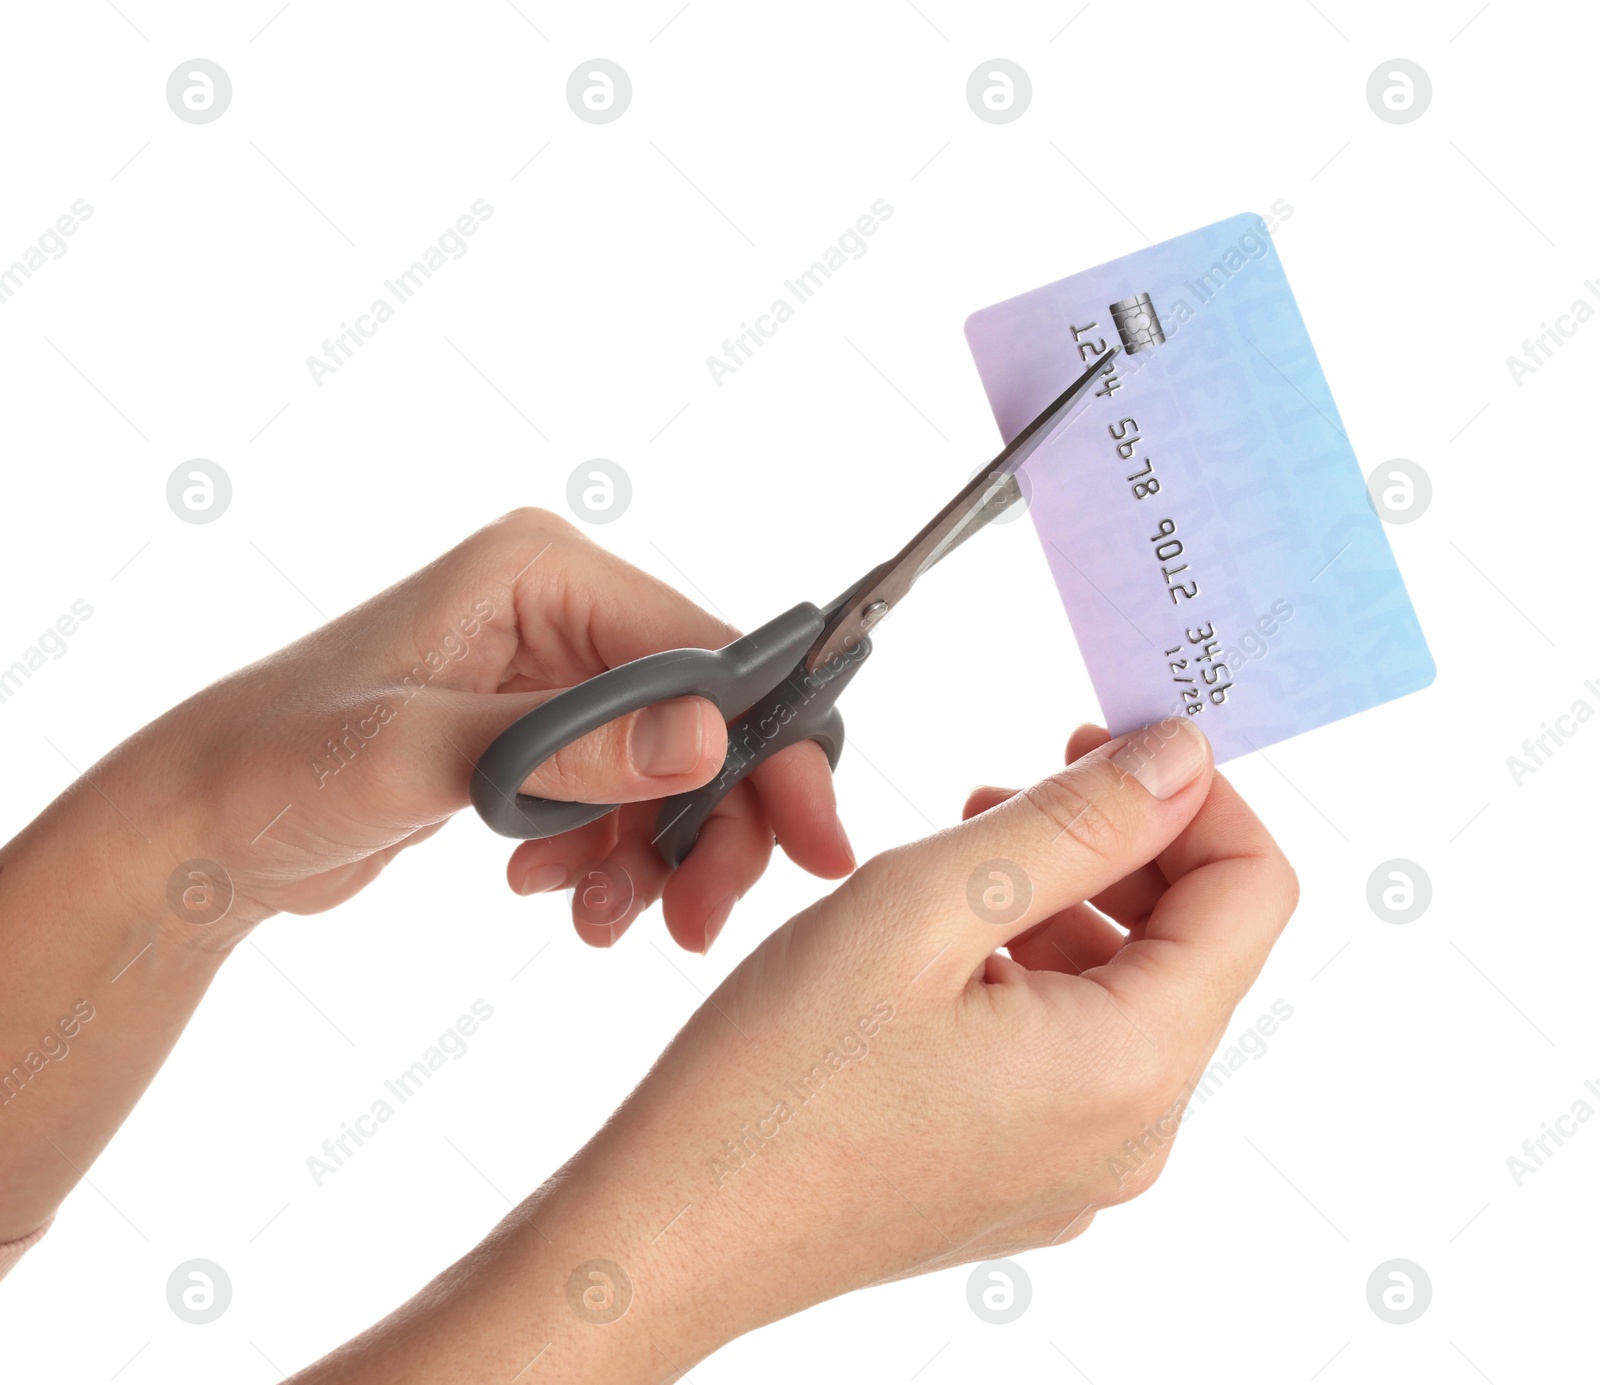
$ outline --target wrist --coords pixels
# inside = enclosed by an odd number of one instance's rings
[[[502,1239],[516,1269],[505,1279],[523,1284],[537,1342],[529,1341],[526,1356],[512,1365],[513,1372],[547,1344],[548,1377],[631,1385],[673,1380],[728,1342],[776,1316],[758,1275],[739,1275],[735,1233],[693,1200],[675,1177],[656,1164],[648,1173],[634,1169],[630,1160],[616,1159],[604,1133],[547,1185],[514,1212],[487,1245]]]
[[[211,968],[271,912],[239,897],[223,863],[230,853],[207,832],[220,818],[188,766],[191,758],[158,721],[135,735],[89,769],[4,849],[7,893],[14,902],[8,913],[50,918],[79,938],[78,952],[90,933],[99,940],[90,952],[131,956],[147,947],[178,962],[189,957],[197,970]]]
[[[749,1331],[881,1278],[901,1257],[867,1228],[870,1217],[859,1191],[838,1187],[837,1171],[852,1164],[847,1149],[831,1146],[825,1123],[794,1120],[758,1129],[772,1103],[757,1087],[678,1070],[670,1048],[654,1072],[585,1148],[501,1226],[537,1289],[543,1345],[549,1341],[553,1375],[623,1385],[668,1380]],[[773,1137],[740,1165],[729,1152],[730,1144],[767,1135]],[[717,1065],[725,1076],[737,1065]]]
[[[788,1254],[778,1228],[748,1223],[706,1189],[685,1184],[680,1149],[669,1142],[640,1141],[626,1109],[548,1182],[507,1216],[484,1241],[377,1330],[383,1372],[323,1375],[332,1359],[307,1372],[305,1385],[421,1382],[436,1379],[437,1361],[468,1363],[462,1381],[581,1380],[594,1385],[652,1385],[677,1380],[713,1351],[749,1330],[815,1300],[795,1293],[805,1265]],[[392,1370],[396,1360],[414,1361],[414,1375]],[[788,1281],[786,1296],[773,1291],[778,1281]]]
[[[186,722],[168,714],[125,743],[105,762],[106,780],[141,805],[149,818],[140,831],[123,833],[107,865],[122,884],[129,906],[150,922],[151,938],[176,950],[222,958],[275,911],[251,898],[244,887],[253,844],[241,839],[237,812],[216,783],[217,770],[199,739],[185,731]]]

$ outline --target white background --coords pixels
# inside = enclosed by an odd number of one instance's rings
[[[564,508],[566,476],[585,458],[614,458],[634,479],[632,508],[597,536],[748,628],[800,599],[825,600],[896,547],[998,444],[960,329],[969,310],[1236,212],[1292,204],[1276,239],[1364,469],[1404,456],[1433,477],[1430,511],[1390,534],[1441,671],[1426,692],[1231,767],[1301,873],[1304,903],[1234,1027],[1287,1000],[1294,1018],[1190,1121],[1162,1183],[1070,1246],[1023,1257],[1035,1297],[1019,1322],[993,1327],[968,1311],[965,1269],[848,1297],[746,1338],[691,1372],[696,1381],[918,1380],[1497,1381],[1544,1379],[1590,1358],[1597,1129],[1588,1125],[1519,1189],[1505,1161],[1600,1078],[1587,826],[1600,729],[1587,728],[1518,789],[1504,760],[1600,674],[1591,635],[1593,324],[1518,388],[1505,361],[1600,275],[1590,143],[1596,21],[1577,5],[1310,3],[985,4],[640,5],[234,6],[82,1],[6,9],[0,260],[10,262],[79,197],[95,215],[0,311],[5,453],[0,664],[8,665],[80,597],[95,615],[0,712],[10,832],[126,734],[199,686],[335,615],[518,504]],[[0,1297],[8,1381],[270,1381],[316,1357],[401,1301],[546,1177],[601,1121],[715,981],[819,886],[776,865],[706,960],[677,953],[652,913],[609,955],[580,944],[558,899],[517,899],[503,883],[504,843],[467,816],[331,917],[275,920],[236,953],[142,1104]],[[849,696],[840,798],[861,856],[952,821],[970,784],[1031,782],[1054,767],[1071,726],[1098,713],[1029,525],[980,537],[900,610]],[[495,1008],[467,1051],[320,1189],[305,1161],[478,997]],[[880,197],[894,218],[743,370],[716,388],[704,360]],[[495,216],[347,367],[315,387],[304,361],[479,197]],[[179,523],[164,500],[168,473],[194,456],[220,462],[235,485],[229,513],[208,527]],[[628,69],[634,103],[613,125],[582,124],[565,105],[567,74],[596,55]],[[184,1324],[166,1306],[167,1274],[193,1256],[225,1266],[235,1300],[214,1326]],[[181,123],[164,101],[169,72],[199,55],[231,74],[233,105],[212,125]],[[994,56],[1022,63],[1035,89],[1023,119],[991,126],[965,104],[967,74]],[[1420,1321],[1394,1327],[1367,1307],[1367,1275],[1393,1256],[1424,1266],[1435,1298]],[[1368,74],[1394,56],[1423,64],[1435,93],[1420,121],[1387,125],[1366,104]],[[1395,927],[1366,906],[1368,874],[1395,856],[1421,864],[1435,893],[1420,921]]]

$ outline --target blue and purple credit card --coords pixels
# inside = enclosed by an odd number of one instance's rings
[[[1243,213],[973,313],[965,331],[994,415],[1008,441],[1100,355],[1118,347],[1094,396],[1028,461],[1019,479],[1108,726],[1114,735],[1174,714],[1188,714],[1207,732],[1219,763],[1428,686],[1436,671],[1386,536],[1264,221]]]

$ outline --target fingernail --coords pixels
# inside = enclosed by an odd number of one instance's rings
[[[629,738],[629,757],[635,769],[648,777],[668,777],[687,773],[698,764],[702,751],[702,717],[698,703],[685,699],[655,705],[641,712],[634,721]]]
[[[518,892],[523,896],[550,891],[564,885],[567,875],[565,868],[557,865],[546,864],[532,868],[524,877]]]
[[[1111,763],[1118,771],[1135,779],[1156,799],[1164,800],[1173,796],[1197,778],[1206,764],[1206,742],[1203,734],[1189,718],[1170,718],[1135,733],[1112,757]]]
[[[835,821],[836,835],[839,843],[848,859],[850,871],[854,872],[857,867],[857,859],[842,820],[836,816]]]
[[[737,891],[728,895],[712,910],[705,923],[702,953],[706,953],[725,925],[733,909],[741,897]]]

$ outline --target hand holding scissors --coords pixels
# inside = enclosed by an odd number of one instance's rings
[[[517,792],[530,773],[554,753],[616,718],[659,702],[695,695],[711,701],[728,721],[728,748],[722,769],[707,785],[663,800],[652,841],[665,863],[675,868],[687,858],[709,813],[753,768],[780,750],[807,739],[816,740],[835,767],[845,739],[836,700],[872,651],[868,634],[927,571],[1020,498],[1016,471],[1077,407],[1117,354],[1116,347],[1105,353],[1029,424],[894,557],[873,569],[825,608],[804,602],[721,649],[670,649],[618,666],[565,691],[516,721],[489,746],[475,766],[471,782],[472,803],[485,823],[504,836],[523,839],[555,837],[612,813],[617,804],[546,800]]]

